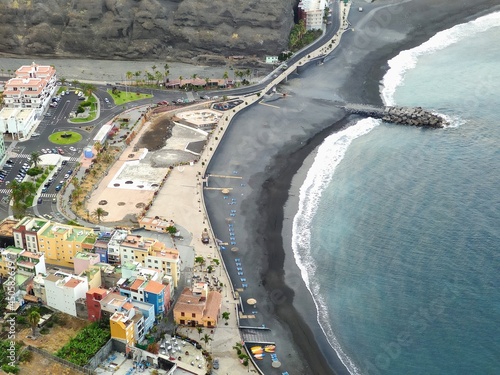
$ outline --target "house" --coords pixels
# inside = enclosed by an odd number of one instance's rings
[[[50,220],[45,219],[41,218],[35,218],[27,216],[19,221],[12,229],[15,245],[17,247],[26,249],[32,252],[39,252],[39,246],[38,235],[44,231],[51,224]]]
[[[4,249],[0,249],[1,258],[0,261],[0,275],[8,279],[10,270],[14,270],[17,272],[24,272],[28,275],[35,276],[41,273],[45,273],[46,269],[44,255],[42,254],[38,254],[16,247],[10,246]]]
[[[128,346],[133,347],[135,342],[134,329],[134,321],[123,312],[115,312],[110,319],[110,328],[111,338],[119,340],[127,344]]]
[[[45,290],[47,301],[47,305],[58,310],[73,316],[77,316],[76,301],[81,298],[85,298],[88,290],[88,283],[86,278],[79,277],[61,272],[57,272],[54,274],[48,274],[44,281]]]
[[[0,243],[2,247],[14,246],[13,228],[18,224],[19,220],[15,219],[7,218],[0,222]],[[0,146],[0,163],[2,159],[1,145]],[[0,136],[0,143],[4,142],[3,141],[3,137]]]
[[[151,231],[157,232],[168,233],[168,228],[174,225],[173,221],[168,221],[161,218],[157,216],[155,217],[146,217],[148,216],[141,218],[139,221],[139,225],[146,230]]]
[[[98,254],[94,254],[89,252],[80,251],[75,254],[74,259],[74,266],[73,264],[75,274],[79,274],[86,270],[90,268],[94,265],[100,262],[100,257]]]
[[[275,64],[279,62],[278,56],[266,56],[265,59],[265,63],[268,64]]]
[[[120,246],[123,241],[128,237],[129,231],[122,229],[116,229],[113,233],[108,243],[108,252],[107,250],[108,263],[111,265],[120,265],[121,263]]]
[[[101,302],[109,293],[109,291],[104,289],[98,288],[92,288],[87,291],[86,296],[86,302],[88,314],[88,319],[91,321],[98,321],[102,318],[101,307]]]
[[[219,292],[213,291],[208,291],[208,285],[205,283],[195,283],[192,289],[188,288],[185,288],[179,297],[173,309],[174,317],[175,322],[179,324],[196,327],[197,326],[202,326],[212,328],[217,326],[222,300],[222,296]]]

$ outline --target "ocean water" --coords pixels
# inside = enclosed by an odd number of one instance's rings
[[[495,13],[440,33],[419,47],[402,53],[389,62],[390,68],[381,85],[381,95],[386,103],[426,107],[448,116],[451,126],[437,130],[390,125],[371,119],[365,119],[341,132],[331,135],[320,147],[300,192],[299,210],[294,219],[292,247],[303,276],[316,301],[319,321],[330,343],[352,374],[500,374],[500,120],[499,116],[500,58],[500,13]]]

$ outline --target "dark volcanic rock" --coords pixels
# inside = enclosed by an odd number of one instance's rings
[[[6,55],[17,55],[71,57],[117,58],[138,59],[165,58],[171,60],[184,60],[205,54],[205,60],[210,61],[206,56],[215,55],[229,56],[240,55],[262,57],[267,54],[277,54],[287,48],[288,35],[293,23],[293,0],[255,0],[251,2],[238,0],[231,1],[215,0],[93,0],[78,1],[57,0],[0,0],[0,53]]]

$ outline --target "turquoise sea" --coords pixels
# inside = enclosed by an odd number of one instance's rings
[[[331,135],[319,148],[314,162],[301,189],[299,209],[294,219],[293,246],[295,257],[318,308],[318,320],[330,342],[352,374],[500,374],[500,99],[500,68],[500,13],[495,13],[442,32],[415,49],[403,52],[389,62],[390,69],[381,83],[381,95],[386,103],[424,107],[446,115],[451,123],[446,129],[432,130],[386,124],[377,120],[365,119],[341,132]]]

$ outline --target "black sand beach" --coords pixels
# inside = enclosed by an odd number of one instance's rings
[[[239,250],[237,254],[228,252],[224,253],[230,275],[238,282],[233,258],[241,259],[249,285],[242,294],[242,300],[251,296],[258,300],[255,327],[264,324],[271,329],[283,367],[265,373],[280,374],[285,370],[292,374],[343,374],[348,373],[327,342],[316,320],[316,310],[310,294],[304,284],[290,248],[291,224],[297,208],[298,191],[312,159],[308,157],[326,136],[350,123],[342,112],[332,105],[335,100],[363,103],[380,104],[379,87],[380,80],[387,69],[387,61],[401,51],[417,46],[438,32],[499,8],[500,1],[487,0],[471,2],[417,0],[402,3],[394,1],[376,1],[372,4],[354,0],[350,18],[353,30],[345,33],[340,47],[324,65],[313,67],[294,77],[279,89],[289,94],[287,98],[252,107],[239,115],[229,129],[210,165],[209,172],[220,174],[237,174],[243,183],[226,180],[212,181],[217,186],[234,185],[233,195],[239,200],[235,205],[234,230]],[[227,223],[228,207],[216,192],[206,192],[207,207],[216,235],[227,241]],[[357,11],[357,6],[363,6],[363,13]]]

